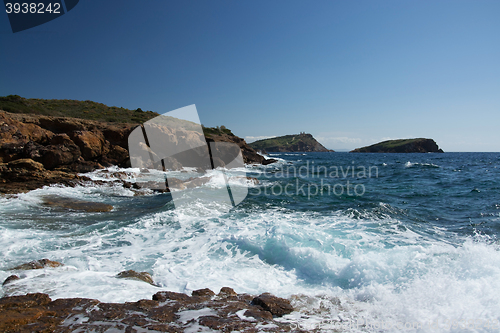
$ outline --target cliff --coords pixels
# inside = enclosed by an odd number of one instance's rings
[[[76,182],[89,179],[79,174],[114,165],[122,167],[130,167],[130,161],[128,147],[128,136],[138,125],[137,123],[107,122],[94,120],[21,113],[11,113],[0,110],[0,192],[13,193],[35,189],[49,184],[58,183],[72,184]],[[245,163],[270,163],[274,160],[267,160],[246,144],[244,140],[234,135],[229,131],[225,133],[216,128],[203,128],[207,132],[207,141],[226,142],[236,143],[240,147]]]
[[[289,135],[278,137],[261,140],[250,143],[250,147],[258,151],[273,152],[334,152],[326,148],[314,138],[311,134],[301,133],[302,134]]]
[[[443,153],[442,148],[441,150],[433,139],[416,138],[414,139],[407,139],[391,140],[385,141],[372,145],[355,149],[350,152],[357,153],[429,153],[427,152]]]

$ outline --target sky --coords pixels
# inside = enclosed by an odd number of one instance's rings
[[[68,13],[50,22],[28,30],[12,33],[6,12],[0,13],[0,96],[15,94],[28,98],[91,100],[113,106],[154,111],[163,113],[195,103],[201,122],[207,126],[224,125],[249,142],[262,138],[304,132],[311,133],[329,149],[352,149],[389,139],[422,137],[433,138],[444,151],[500,151],[500,1],[422,1],[252,0],[211,1],[129,0],[82,0]]]

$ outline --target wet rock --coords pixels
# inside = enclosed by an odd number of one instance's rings
[[[217,296],[220,297],[224,297],[235,296],[239,295],[231,288],[229,287],[222,287],[219,292]]]
[[[286,299],[280,298],[268,293],[264,293],[256,297],[252,300],[252,304],[260,306],[265,310],[270,312],[274,316],[280,317],[293,311],[293,307],[291,305],[290,301]]]
[[[250,309],[246,311],[245,311],[243,315],[246,317],[250,317],[254,318],[258,320],[264,320],[269,321],[273,319],[273,315],[271,312],[263,310],[257,309]]]
[[[270,158],[272,159],[264,159],[261,164],[264,165],[272,164],[273,163],[278,162],[276,161],[278,160],[274,159]]]
[[[152,299],[160,302],[164,302],[168,300],[181,301],[187,301],[191,299],[191,297],[185,294],[181,293],[174,292],[168,291],[161,291],[153,295]]]
[[[175,321],[178,317],[175,313],[179,310],[180,306],[174,305],[163,305],[165,306],[156,307],[150,310],[149,313],[150,318],[163,323],[167,322],[171,322]]]
[[[51,300],[46,294],[30,294],[22,296],[7,297],[0,299],[0,332],[7,332],[102,332],[109,331],[132,332],[147,330],[153,330],[167,332],[183,332],[197,325],[223,332],[237,331],[242,332],[287,332],[292,331],[292,325],[273,320],[271,312],[263,310],[260,306],[250,304],[250,300],[255,297],[248,295],[233,295],[231,288],[223,288],[222,294],[232,294],[226,299],[208,299],[202,295],[211,295],[208,289],[199,289],[193,297],[183,294],[166,291],[157,293],[152,297],[159,300],[141,300],[136,302],[116,303],[102,303],[97,300],[79,298]],[[179,320],[187,310],[193,319],[186,321]]]
[[[48,267],[54,267],[52,268],[63,266],[65,266],[61,263],[56,261],[52,261],[48,259],[41,259],[39,260],[35,260],[12,268],[12,270],[23,270],[42,269]]]
[[[16,275],[12,275],[8,277],[7,277],[5,281],[3,282],[2,286],[3,286],[13,281],[21,279],[20,278],[20,277]]]
[[[113,206],[107,204],[95,202],[73,199],[69,198],[65,198],[57,196],[46,196],[43,200],[45,205],[67,209],[72,210],[90,212],[108,212],[112,210]]]
[[[192,296],[194,296],[210,298],[216,295],[215,294],[212,290],[208,289],[210,288],[205,288],[203,289],[195,290],[192,292]]]
[[[122,278],[138,280],[146,282],[152,285],[155,285],[152,276],[147,272],[137,272],[133,270],[126,270],[128,271],[123,271],[116,275],[117,278]]]

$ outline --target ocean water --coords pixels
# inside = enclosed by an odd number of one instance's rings
[[[176,210],[169,194],[157,194],[144,189],[140,195],[113,184],[79,186],[74,188],[52,186],[16,196],[0,197],[0,281],[14,273],[9,268],[32,260],[46,258],[63,262],[63,267],[20,272],[22,278],[3,287],[0,296],[24,294],[28,292],[47,292],[52,298],[73,297],[95,298],[107,302],[121,302],[148,299],[160,289],[189,293],[193,290],[207,287],[217,292],[223,286],[231,287],[239,293],[257,294],[267,292],[291,299],[297,311],[280,319],[303,329],[330,332],[499,332],[500,323],[500,153],[387,154],[311,153],[269,154],[280,162],[266,166],[248,166],[244,169],[229,171],[231,186],[249,186],[249,195],[242,203],[225,213],[226,208],[209,200],[211,190],[225,186],[224,181],[216,177],[189,195],[197,196],[193,207]],[[107,213],[76,212],[43,205],[44,197],[55,195],[110,204],[115,208]],[[150,272],[159,286],[152,286],[143,282],[115,278],[118,272],[130,269]],[[92,173],[93,179],[112,180],[111,172],[124,171],[120,176],[132,181],[139,170],[110,168]],[[245,173],[260,180],[258,185],[238,177]],[[190,174],[176,172],[175,176],[186,177]]]

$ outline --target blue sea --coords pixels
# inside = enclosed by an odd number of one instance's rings
[[[104,181],[102,185],[86,184],[72,188],[56,185],[14,196],[0,197],[0,281],[14,273],[8,269],[32,260],[46,258],[64,263],[62,267],[19,272],[21,279],[4,286],[0,296],[45,292],[53,298],[84,297],[109,302],[123,302],[149,298],[160,289],[187,293],[207,286],[216,292],[226,285],[239,293],[257,294],[267,292],[291,299],[296,311],[278,320],[289,322],[304,330],[324,332],[500,332],[500,153],[385,154],[315,153],[277,153],[268,155],[279,162],[265,166],[253,165],[227,172],[231,186],[248,187],[248,197],[231,210],[207,199],[213,190],[227,185],[216,176],[198,189],[192,207],[175,209],[169,193],[156,193],[149,190],[131,191],[110,181],[117,178],[133,181],[138,170],[113,168],[92,172],[91,178]],[[55,196],[106,203],[115,207],[106,213],[77,212],[44,205],[43,199]],[[117,279],[115,274],[128,269],[150,272],[159,286],[153,286],[140,281]],[[191,173],[171,172],[174,177],[188,177]],[[244,174],[258,179],[259,183],[243,178]]]

